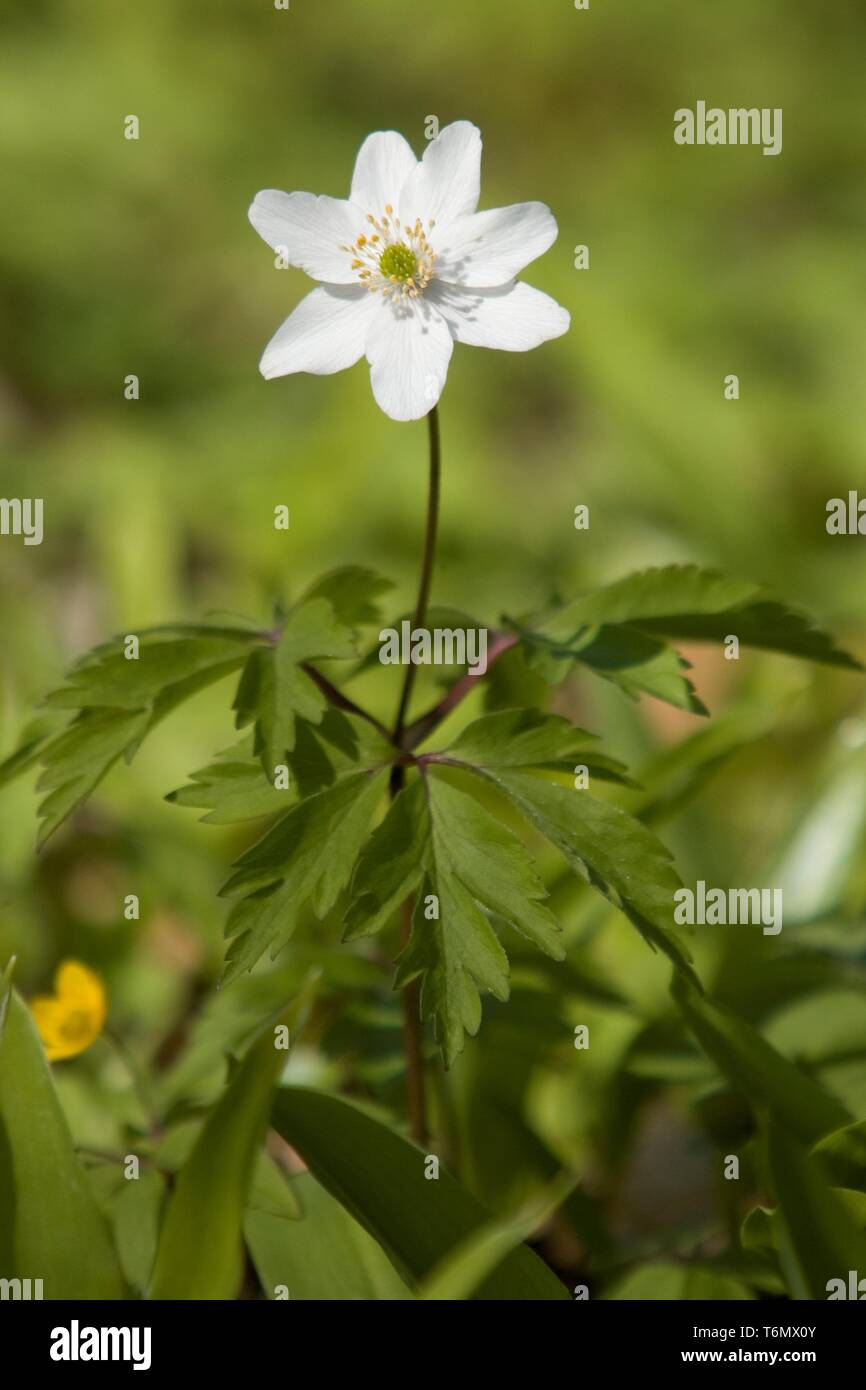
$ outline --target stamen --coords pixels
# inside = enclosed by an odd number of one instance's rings
[[[388,203],[381,215],[365,214],[365,220],[372,230],[369,235],[361,233],[353,245],[339,248],[349,255],[351,269],[357,273],[360,283],[371,291],[379,292],[391,304],[406,304],[418,298],[433,278],[436,256],[430,245],[427,232],[436,224],[431,218],[426,231],[420,217],[405,220],[395,216],[393,205]]]

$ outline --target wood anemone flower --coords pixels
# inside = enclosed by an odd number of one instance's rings
[[[386,414],[399,421],[421,418],[435,408],[444,386],[454,342],[509,351],[526,351],[566,332],[571,321],[568,312],[548,296],[514,277],[553,244],[559,229],[549,207],[537,201],[479,212],[481,144],[480,131],[466,120],[445,127],[418,161],[404,136],[390,130],[369,135],[358,153],[348,199],[266,190],[257,194],[248,212],[252,225],[286,264],[300,268],[322,284],[305,297],[267,345],[259,367],[266,379],[297,372],[333,374],[367,357],[375,400]]]

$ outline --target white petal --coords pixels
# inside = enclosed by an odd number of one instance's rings
[[[265,378],[270,379],[299,371],[322,375],[337,372],[354,364],[364,355],[366,339],[372,318],[378,306],[373,303],[373,294],[361,287],[322,287],[315,289],[303,299],[267,345],[260,363],[260,371]]]
[[[402,188],[418,162],[411,147],[402,135],[393,131],[371,133],[364,141],[357,156],[352,181],[350,199],[366,213],[381,214],[387,204],[397,206]]]
[[[510,351],[527,351],[566,332],[570,324],[570,314],[548,295],[522,282],[490,289],[471,289],[453,286],[434,281],[427,289],[425,297],[431,301],[446,320],[454,338],[464,344]]]
[[[421,161],[407,179],[400,194],[399,214],[403,221],[413,223],[419,216],[425,224],[431,218],[442,224],[475,211],[480,194],[481,135],[477,127],[466,121],[458,121],[446,127],[428,146]]]
[[[287,193],[276,190],[258,192],[249,210],[249,219],[255,229],[272,248],[281,252],[292,266],[300,268],[313,278],[335,284],[357,284],[357,271],[351,268],[351,254],[339,248],[353,242],[366,228],[364,217],[352,203],[325,195],[319,196],[304,192]]]
[[[376,296],[378,310],[368,331],[366,355],[371,367],[371,383],[375,398],[381,409],[393,419],[401,421],[417,419],[427,414],[438,401],[444,386],[453,345],[452,336],[443,318],[423,299],[416,300],[409,309],[393,306]]]
[[[555,219],[547,206],[539,202],[529,202],[472,214],[448,224],[440,238],[434,233],[432,238],[436,253],[436,276],[449,283],[482,287],[501,286],[511,281],[527,265],[545,252],[555,241],[558,230]]]

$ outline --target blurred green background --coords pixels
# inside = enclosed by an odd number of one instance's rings
[[[365,364],[337,377],[262,381],[256,368],[263,346],[309,285],[300,271],[279,271],[245,215],[260,187],[346,194],[356,150],[369,130],[396,127],[422,153],[426,117],[475,120],[483,133],[482,208],[538,198],[554,209],[561,237],[525,276],[571,310],[571,333],[529,355],[456,348],[441,406],[445,489],[434,598],[489,622],[651,564],[693,560],[766,583],[866,655],[865,539],[826,535],[826,500],[866,485],[862,417],[865,314],[862,74],[866,11],[854,0],[819,9],[807,1],[592,0],[586,13],[566,1],[441,0],[431,10],[388,0],[365,6],[296,0],[283,12],[265,0],[5,0],[0,91],[4,216],[0,239],[2,495],[45,498],[45,540],[40,548],[1,538],[2,749],[15,747],[36,700],[95,641],[151,623],[227,610],[259,616],[335,564],[368,563],[395,579],[394,614],[408,607],[416,580],[426,481],[425,426],[393,424],[373,404]],[[4,792],[0,854],[0,959],[17,951],[23,988],[43,987],[60,956],[77,954],[106,972],[115,1010],[133,1037],[153,1044],[220,966],[223,910],[214,893],[248,830],[212,830],[160,799],[232,739],[226,685],[183,708],[35,860],[33,779]],[[847,970],[855,971],[866,874],[866,715],[862,680],[744,651],[738,665],[696,649],[696,682],[734,753],[661,828],[687,883],[784,884],[788,941],[823,922]],[[640,1029],[665,1017],[667,970],[625,926],[563,888],[559,903],[582,963],[627,994],[623,1008],[600,1002],[593,1077],[576,1088],[561,1057],[524,1095],[534,1143],[575,1162],[640,1164],[657,1111],[625,1107],[643,1139],[627,1151],[612,1091],[637,1087],[626,1060]],[[561,704],[637,768],[662,758],[659,785],[676,786],[671,751],[703,721],[647,702],[630,707],[616,690],[585,676]],[[755,148],[677,148],[673,112],[702,98],[709,104],[784,108],[784,152],[774,159]],[[784,1031],[785,990],[761,984],[766,942],[741,936],[698,942],[698,963],[744,1011]],[[508,1011],[491,1007],[463,1068],[504,1070],[529,1067],[544,1008],[531,978]],[[476,1182],[496,1204],[511,1196],[488,1123]],[[82,1064],[66,1074],[96,1140],[104,1128]],[[395,706],[397,690],[378,674],[368,686],[383,715]],[[807,998],[826,1017],[821,968],[813,966]],[[122,897],[141,894],[142,922],[123,922]],[[866,1106],[864,1082],[836,1077],[842,1093]],[[585,1022],[591,1009],[579,989],[564,1012]],[[290,531],[273,529],[275,504],[290,506]],[[724,400],[726,374],[740,375],[741,400]],[[576,504],[590,506],[590,530],[574,531]],[[140,376],[140,400],[123,399],[126,374]],[[681,1182],[670,1223],[689,1221]],[[691,1152],[668,1122],[659,1143]],[[140,117],[140,140],[122,138],[126,115]],[[590,246],[590,269],[573,268],[577,244]]]

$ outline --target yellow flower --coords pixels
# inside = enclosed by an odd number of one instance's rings
[[[107,1011],[106,993],[101,978],[80,962],[69,960],[61,964],[55,975],[55,995],[36,997],[31,1004],[31,1010],[46,1051],[47,1058],[52,1061],[73,1057],[87,1049],[101,1032],[105,1022]]]

